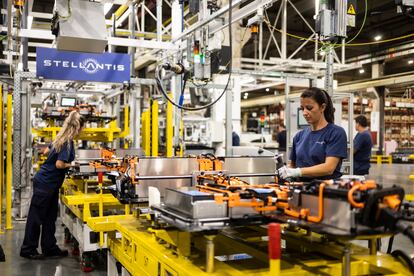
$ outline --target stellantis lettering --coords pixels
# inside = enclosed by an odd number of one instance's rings
[[[83,62],[77,62],[61,60],[53,60],[47,59],[43,61],[43,65],[46,67],[55,67],[60,68],[58,67],[69,68],[77,68],[82,69],[87,72],[89,73],[93,73],[98,71],[99,70],[104,70],[111,71],[109,70],[118,71],[123,71],[125,70],[125,66],[121,64],[117,65],[118,64],[99,63],[93,59],[89,59]]]

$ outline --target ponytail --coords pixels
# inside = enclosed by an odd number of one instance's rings
[[[303,92],[301,95],[301,98],[311,98],[314,100],[321,106],[325,104],[324,116],[325,118],[328,123],[334,123],[334,113],[335,111],[332,100],[328,93],[324,90],[315,87],[311,87]]]

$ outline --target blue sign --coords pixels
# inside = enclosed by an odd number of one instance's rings
[[[107,53],[99,54],[64,51],[59,51],[55,49],[47,48],[37,48],[36,53],[36,76],[46,79],[67,80],[89,81],[104,82],[112,82],[121,83],[130,81],[130,55],[126,54]]]

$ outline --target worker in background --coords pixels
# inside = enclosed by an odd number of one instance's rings
[[[63,183],[66,173],[71,166],[75,158],[75,152],[73,139],[80,133],[84,125],[84,118],[76,111],[72,111],[65,120],[61,129],[54,140],[46,150],[47,159],[40,169],[33,178],[33,194],[27,219],[24,240],[21,247],[20,256],[25,258],[34,259],[42,259],[45,257],[64,257],[68,255],[68,251],[60,249],[56,243],[55,232],[56,228],[55,223],[57,218],[58,208],[59,189]],[[37,250],[41,233],[41,242],[42,254],[39,254]]]
[[[354,170],[353,175],[369,175],[371,152],[373,144],[370,131],[368,129],[368,122],[366,116],[360,115],[355,118],[355,128],[357,132],[358,132],[353,141],[354,145]]]
[[[277,139],[276,137],[279,147],[279,151],[286,151],[286,129],[284,125],[282,124],[278,126],[279,131],[277,135]]]
[[[340,171],[342,160],[347,157],[347,138],[344,129],[334,124],[334,109],[332,101],[329,95],[326,91],[316,88],[309,88],[302,93],[300,99],[300,106],[303,111],[303,116],[310,126],[297,133],[293,139],[293,147],[290,156],[289,166],[284,166],[278,170],[279,174],[283,179],[290,178],[300,178],[304,181],[315,179],[334,179],[338,178],[342,175]]]
[[[238,134],[234,131],[232,133],[232,146],[240,146],[240,138]]]

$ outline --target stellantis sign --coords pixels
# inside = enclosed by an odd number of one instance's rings
[[[92,81],[103,82],[115,82],[120,83],[125,82],[129,82],[130,78],[130,56],[127,54],[120,54],[108,53],[98,54],[63,51],[59,51],[55,49],[47,48],[37,48],[36,53],[36,73],[37,77],[42,77],[46,79],[67,80]]]

